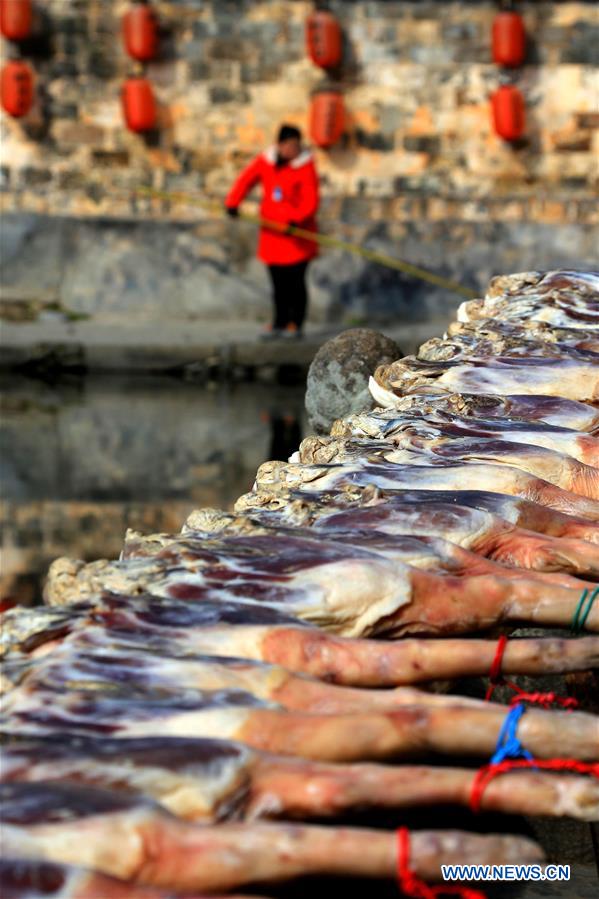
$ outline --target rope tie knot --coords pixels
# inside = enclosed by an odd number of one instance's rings
[[[486,899],[485,895],[479,891],[467,887],[456,885],[448,885],[430,886],[421,880],[409,866],[410,852],[410,838],[409,831],[405,826],[397,830],[397,878],[400,889],[404,895],[417,899],[437,899],[444,894],[461,897],[461,899]]]
[[[526,711],[526,706],[519,704],[515,704],[508,712],[500,731],[495,752],[491,758],[491,765],[498,764],[509,758],[511,759],[522,758],[532,761],[533,757],[529,751],[524,748],[517,735],[517,730],[520,720]]]
[[[515,705],[509,711],[500,730],[495,751],[488,765],[481,767],[476,773],[471,786],[470,803],[473,812],[479,811],[484,790],[490,781],[499,774],[516,769],[529,768],[558,771],[571,771],[582,774],[589,774],[599,779],[599,763],[587,763],[572,759],[556,758],[542,761],[534,759],[531,753],[523,747],[516,733],[519,721],[527,708],[522,705]]]
[[[588,587],[583,590],[574,612],[570,628],[573,634],[580,634],[584,629],[593,605],[599,593],[599,585],[591,591]]]
[[[501,672],[504,654],[508,640],[507,636],[503,635],[499,639],[489,673],[489,684],[485,696],[485,701],[490,701],[497,686],[507,685],[515,694],[510,701],[510,705],[525,702],[537,704],[548,710],[553,705],[557,705],[568,710],[578,708],[578,701],[572,697],[562,697],[552,691],[548,692],[527,692],[523,690],[515,683],[504,678]]]

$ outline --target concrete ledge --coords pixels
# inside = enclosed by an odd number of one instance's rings
[[[140,371],[157,372],[178,369],[211,369],[233,374],[236,368],[259,369],[271,366],[294,365],[307,368],[318,349],[324,342],[347,328],[309,326],[303,339],[260,340],[260,328],[254,323],[202,322],[147,323],[137,326],[109,325],[87,322],[3,323],[0,334],[0,369],[31,367],[101,371]],[[405,353],[412,352],[420,343],[443,330],[446,321],[434,321],[383,327],[378,329],[396,341]]]

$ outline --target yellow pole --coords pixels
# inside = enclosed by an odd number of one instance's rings
[[[294,236],[311,240],[323,246],[348,252],[389,268],[395,269],[417,278],[428,282],[469,299],[475,299],[478,295],[475,291],[449,279],[420,267],[380,252],[324,234],[310,231],[294,226],[290,226],[276,222],[245,212],[239,212],[239,218],[257,225]],[[196,204],[220,214],[224,214],[223,205],[189,193],[164,191],[149,187],[139,187],[135,192],[139,194],[151,196],[161,199],[174,200],[178,199]]]

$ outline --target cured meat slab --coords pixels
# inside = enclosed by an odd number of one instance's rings
[[[414,533],[404,533],[398,528],[393,532],[376,529],[374,524],[364,530],[354,526],[361,516],[352,517],[347,515],[327,530],[321,527],[324,537],[349,546],[357,546],[392,560],[437,574],[453,574],[457,576],[470,576],[486,574],[502,577],[531,577],[546,583],[582,590],[586,584],[569,575],[532,571],[525,572],[499,564],[437,536]],[[150,535],[146,538],[128,535],[121,554],[121,559],[161,558],[164,553],[185,552],[201,545],[208,535],[201,532],[188,533],[184,536],[163,534]],[[261,522],[244,516],[234,516],[223,513],[224,519],[218,533],[220,537],[251,536],[291,536],[314,540],[316,535],[311,528],[294,528]],[[593,564],[596,554],[588,546],[589,564]]]
[[[442,390],[432,391],[426,389],[407,392],[404,396],[396,396],[388,409],[377,409],[373,411],[349,416],[348,421],[363,420],[384,421],[389,418],[393,419],[398,413],[411,413],[416,417],[436,413],[450,413],[469,419],[499,419],[501,423],[508,421],[522,421],[572,429],[596,434],[599,429],[599,410],[589,404],[557,396],[535,395],[501,395],[466,393],[448,393]],[[343,427],[342,423],[332,428]]]
[[[286,824],[246,824],[194,825],[175,818],[150,801],[120,793],[70,785],[13,783],[0,786],[4,818],[4,852],[69,864],[79,864],[134,883],[189,892],[230,890],[246,884],[274,882],[305,874],[339,874],[359,877],[394,878],[397,852],[395,833],[332,827],[314,827]],[[532,841],[522,837],[469,835],[458,831],[423,831],[412,834],[410,865],[420,877],[437,880],[441,864],[458,863],[466,857],[473,863],[529,863],[543,861],[542,849]]]
[[[437,358],[453,359],[463,356],[507,356],[511,355],[556,356],[576,354],[599,354],[599,338],[596,331],[591,327],[587,329],[553,327],[547,323],[533,320],[523,321],[505,321],[494,317],[467,322],[452,322],[447,329],[447,334],[441,338],[433,338],[420,346],[417,354],[419,358],[433,361]],[[429,356],[429,353],[442,353],[439,357]]]
[[[485,298],[464,302],[458,309],[458,321],[466,322],[484,318],[498,318],[508,321],[541,321],[554,326],[580,329],[597,328],[599,324],[599,274],[594,272],[553,271],[545,273],[533,272],[497,277],[492,280]]]
[[[28,691],[37,690],[62,692],[72,689],[122,693],[124,689],[136,695],[176,696],[184,691],[199,691],[218,694],[218,699],[224,705],[233,697],[235,704],[242,704],[244,694],[250,707],[256,699],[268,706],[324,714],[344,714],[363,711],[392,711],[405,705],[418,704],[442,704],[445,700],[432,694],[404,687],[393,690],[358,689],[334,685],[304,676],[299,677],[280,666],[244,659],[198,655],[155,654],[152,646],[144,649],[143,640],[115,641],[98,629],[90,631],[75,632],[49,655],[31,659],[28,665],[22,665],[19,683]],[[599,638],[596,638],[597,650],[599,657]]]
[[[513,527],[553,537],[573,538],[599,544],[599,524],[593,524],[586,519],[558,512],[542,504],[518,497],[481,490],[438,490],[380,489],[375,487],[345,486],[338,492],[282,489],[277,484],[277,489],[253,491],[240,497],[235,505],[235,511],[240,515],[249,515],[268,524],[308,525],[321,518],[344,511],[350,512],[358,508],[405,503],[428,507],[424,514],[434,516],[437,504],[456,509],[460,516],[468,516],[468,508],[487,513],[494,518],[493,528],[503,528],[506,522]],[[205,530],[219,530],[228,523],[222,512],[209,509],[192,511],[183,529],[182,534]],[[453,521],[449,533],[450,538],[455,537]]]
[[[502,621],[530,621],[550,626],[569,625],[586,583],[567,578],[567,585],[549,582],[548,576],[519,576],[498,566],[498,572],[467,576],[438,575],[403,564],[399,560],[335,540],[313,539],[278,534],[265,536],[254,536],[190,542],[165,548],[157,557],[74,565],[70,585],[65,575],[55,591],[50,579],[46,593],[53,602],[77,602],[102,591],[153,592],[160,596],[194,602],[231,600],[251,604],[269,605],[348,637],[380,634],[396,637],[410,633],[433,634],[472,633]],[[590,632],[599,630],[599,609],[592,609],[585,625]]]
[[[292,460],[308,464],[315,463],[377,461],[438,466],[457,462],[465,464],[487,462],[496,465],[507,465],[529,473],[565,490],[595,500],[599,500],[599,470],[554,450],[524,443],[505,441],[500,438],[447,436],[431,433],[426,426],[414,425],[409,434],[404,432],[390,440],[369,440],[364,438],[306,437]]]
[[[177,737],[204,737],[237,740],[264,751],[334,762],[388,759],[430,753],[470,755],[487,758],[493,753],[508,711],[504,706],[442,695],[389,712],[359,712],[338,715],[295,712],[273,708],[247,692],[231,690],[188,690],[176,696],[156,690],[130,692],[124,690],[90,691],[73,689],[66,693],[24,686],[13,689],[4,700],[4,728],[7,733],[40,734],[49,730],[127,737],[165,735]],[[594,762],[599,760],[599,718],[579,712],[529,710],[520,723],[518,733],[522,745],[537,758],[569,757]]]
[[[292,526],[297,523],[330,533],[361,533],[370,530],[396,537],[408,535],[447,538],[453,545],[462,547],[478,557],[491,559],[507,566],[536,571],[564,571],[580,576],[599,577],[598,550],[586,540],[542,534],[513,525],[498,515],[480,508],[467,506],[464,501],[451,502],[461,494],[447,494],[441,499],[426,490],[381,498],[359,506],[338,509],[315,498],[294,500],[278,509],[248,509],[248,516],[236,516],[208,509],[208,516],[194,515],[191,522],[201,534],[203,525],[217,528],[220,533],[226,530],[261,525],[268,527]],[[130,551],[143,553],[150,546],[162,545],[153,534],[147,541],[132,533],[125,544],[124,555]],[[554,513],[539,506],[540,512],[546,511],[549,521]],[[186,526],[185,535],[194,535],[193,528]],[[589,528],[583,524],[585,536],[589,536]],[[596,536],[599,541],[599,527]]]
[[[194,605],[151,597],[115,597],[106,595],[85,606],[69,607],[68,611],[55,608],[13,610],[5,615],[5,631],[13,636],[5,661],[28,665],[30,656],[42,658],[64,644],[67,632],[96,646],[128,646],[132,656],[141,651],[180,657],[202,654],[215,656],[251,659],[282,666],[290,671],[349,686],[382,687],[488,673],[497,649],[497,640],[455,639],[436,640],[408,639],[395,642],[349,639],[327,634],[318,628],[306,625],[267,607],[204,602]],[[513,639],[509,641],[503,656],[502,670],[506,674],[545,674],[584,670],[599,666],[598,638],[590,636],[576,639],[550,638]],[[65,628],[57,638],[57,620]],[[12,619],[20,619],[19,627],[13,627]]]
[[[42,737],[18,739],[3,747],[3,762],[0,774],[3,782],[69,782],[146,795],[183,820],[208,823],[235,819],[333,817],[352,809],[409,807],[415,805],[468,804],[475,772],[467,769],[405,765],[392,767],[373,764],[330,764],[261,753],[241,744],[223,740],[189,739],[158,736],[138,739],[90,738],[61,733]],[[492,780],[482,795],[482,809],[511,813],[574,817],[590,821],[599,819],[599,783],[585,777],[520,770]]]
[[[449,393],[543,395],[556,396],[578,401],[599,402],[599,366],[592,360],[581,361],[570,358],[547,358],[530,356],[514,358],[508,356],[487,358],[471,357],[466,361],[428,362],[409,356],[395,362],[378,367],[368,383],[374,399],[379,405],[393,407],[397,396],[404,396],[407,392],[415,390],[425,392],[431,388],[443,390]]]
[[[470,491],[493,491],[532,500],[558,512],[599,523],[599,503],[574,494],[512,466],[486,463],[450,463],[438,466],[360,461],[353,463],[334,463],[326,465],[313,465],[273,461],[264,463],[258,469],[255,488],[271,493],[292,489],[316,492],[332,492],[356,488],[375,487],[385,491],[389,490]]]
[[[499,319],[478,319],[471,322],[452,322],[444,338],[431,338],[419,347],[417,357],[425,361],[442,361],[464,359],[473,356],[520,356],[529,355],[549,357],[569,357],[582,359],[591,354],[599,355],[599,336],[591,329],[587,330],[552,327],[546,323],[533,320],[518,322],[503,321]]]
[[[599,467],[599,439],[568,428],[561,428],[544,423],[477,418],[476,422],[462,416],[446,412],[424,412],[417,417],[413,414],[397,412],[393,409],[376,412],[358,414],[337,422],[333,425],[331,436],[337,438],[365,438],[390,441],[395,444],[404,436],[414,436],[436,439],[475,438],[480,441],[491,439],[539,447],[558,452],[595,468]]]

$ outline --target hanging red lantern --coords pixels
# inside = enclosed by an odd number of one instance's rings
[[[20,60],[11,60],[3,67],[0,77],[0,93],[2,106],[7,113],[15,118],[20,118],[26,115],[32,106],[34,95],[34,77],[31,68],[24,62]]]
[[[128,129],[137,133],[149,131],[155,127],[157,119],[157,113],[156,104],[152,87],[147,79],[140,77],[131,77],[123,84],[122,99],[123,113]]]
[[[313,63],[324,69],[334,68],[340,64],[342,57],[342,34],[340,24],[332,13],[323,10],[319,10],[312,13],[306,21],[306,44],[307,52]]]
[[[0,0],[0,31],[5,38],[12,41],[22,41],[29,37],[32,29],[32,7],[31,0]]]
[[[339,93],[332,91],[325,91],[315,95],[312,99],[310,111],[309,128],[311,138],[318,147],[330,147],[338,141],[343,133],[345,120],[343,97]]]
[[[520,66],[524,61],[526,49],[526,38],[524,22],[522,18],[517,12],[504,11],[497,14],[493,22],[492,31],[492,53],[494,62],[499,65],[510,67]]]
[[[525,129],[525,107],[523,95],[518,88],[512,85],[501,85],[494,93],[491,98],[493,120],[496,133],[506,141],[514,141],[521,138]]]
[[[153,10],[144,2],[132,7],[123,17],[122,28],[124,42],[127,53],[133,58],[142,62],[152,60],[156,56],[158,49],[158,22]]]

